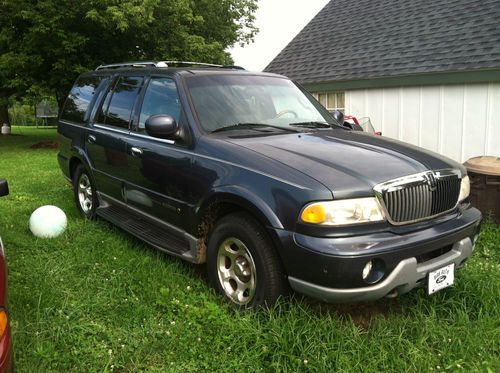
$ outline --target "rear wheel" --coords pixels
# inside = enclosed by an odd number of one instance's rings
[[[98,204],[95,187],[89,172],[84,165],[81,164],[77,166],[74,174],[73,183],[73,188],[76,204],[78,209],[83,216],[88,219],[92,219],[96,216],[95,212]]]
[[[220,219],[210,237],[208,244],[207,260],[208,274],[213,287],[223,294],[228,301],[241,308],[248,308],[266,305],[271,306],[279,296],[285,294],[288,288],[286,277],[277,253],[263,227],[249,215],[245,213],[234,213]]]

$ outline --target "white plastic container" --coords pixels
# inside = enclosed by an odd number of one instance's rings
[[[6,123],[4,123],[1,129],[1,134],[4,135],[8,135],[12,132],[11,131],[10,125],[9,127]]]

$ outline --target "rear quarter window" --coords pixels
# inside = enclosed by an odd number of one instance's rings
[[[103,77],[99,76],[94,76],[92,77],[83,77],[79,78],[71,90],[65,103],[61,118],[62,119],[81,124],[83,124],[85,120],[85,115],[93,98],[97,88]]]

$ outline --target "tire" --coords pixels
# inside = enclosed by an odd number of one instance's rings
[[[209,278],[212,285],[218,292],[224,295],[226,300],[241,309],[256,308],[263,306],[272,306],[281,295],[285,295],[288,291],[288,284],[282,264],[272,243],[265,230],[256,220],[246,213],[234,213],[221,218],[217,223],[209,239],[207,253],[207,269]]]
[[[90,174],[90,173],[84,165],[80,164],[76,168],[73,179],[73,189],[76,205],[81,215],[87,219],[94,219],[96,216],[96,210],[98,205],[98,201],[94,182]]]

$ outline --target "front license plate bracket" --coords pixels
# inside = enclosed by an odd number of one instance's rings
[[[453,263],[446,266],[440,268],[434,271],[429,272],[428,277],[428,294],[430,295],[435,293],[440,290],[450,286],[454,283],[454,270],[455,264]]]

